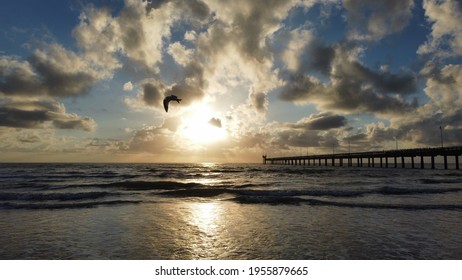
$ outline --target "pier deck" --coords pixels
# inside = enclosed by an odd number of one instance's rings
[[[430,158],[430,167],[435,170],[435,158],[439,156],[443,156],[444,169],[448,169],[448,157],[454,157],[455,168],[460,170],[459,158],[462,154],[462,146],[456,146],[454,147],[425,148],[390,150],[350,153],[339,153],[315,155],[276,157],[267,157],[267,155],[263,155],[263,164],[269,164],[300,165],[305,165],[344,166],[346,160],[346,166],[371,167],[400,167],[404,168],[406,167],[406,159],[410,159],[407,162],[412,168],[416,168],[415,157],[420,158],[419,168],[425,168],[425,158]]]

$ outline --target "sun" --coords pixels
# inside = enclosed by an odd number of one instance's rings
[[[225,140],[227,136],[226,130],[223,126],[220,118],[206,105],[202,104],[199,104],[192,107],[184,114],[180,128],[179,133],[184,139],[188,140],[191,144],[198,145],[202,145],[214,143]]]

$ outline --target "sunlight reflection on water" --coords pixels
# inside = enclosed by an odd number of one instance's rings
[[[198,202],[196,203],[189,203],[184,206],[188,208],[186,212],[188,215],[184,217],[187,222],[188,220],[188,230],[184,233],[191,236],[186,236],[186,240],[195,240],[190,244],[194,258],[212,258],[221,255],[226,251],[228,239],[224,236],[225,230],[224,212],[222,207],[219,203],[213,202]]]
[[[188,204],[191,208],[191,223],[195,225],[205,232],[209,233],[216,230],[219,223],[222,223],[221,218],[222,220],[222,210],[221,206],[217,203],[202,203]]]

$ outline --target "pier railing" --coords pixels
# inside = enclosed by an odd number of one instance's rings
[[[410,160],[411,167],[416,168],[415,158],[420,156],[420,168],[425,168],[425,158],[430,158],[431,169],[435,169],[435,158],[439,156],[443,157],[444,168],[448,170],[448,157],[455,157],[455,168],[460,170],[459,162],[459,158],[462,154],[462,146],[455,146],[454,147],[424,148],[374,151],[365,152],[345,153],[322,154],[318,155],[269,157],[263,154],[263,164],[269,164],[302,165],[321,165],[344,166],[346,160],[348,166],[356,166],[361,167],[366,166],[365,159],[368,167],[374,167],[378,166],[387,168],[391,165],[395,167],[401,166],[402,168],[406,168],[406,158]]]

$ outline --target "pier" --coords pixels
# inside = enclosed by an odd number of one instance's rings
[[[352,153],[337,153],[316,155],[294,156],[270,157],[263,155],[263,164],[301,165],[336,166],[376,167],[387,168],[392,167],[397,168],[399,167],[404,168],[408,167],[413,168],[422,168],[429,167],[435,170],[435,161],[436,157],[443,157],[443,161],[444,169],[448,169],[448,158],[454,157],[455,169],[460,170],[459,158],[462,154],[462,146],[457,146],[453,147],[424,148],[389,150]]]

